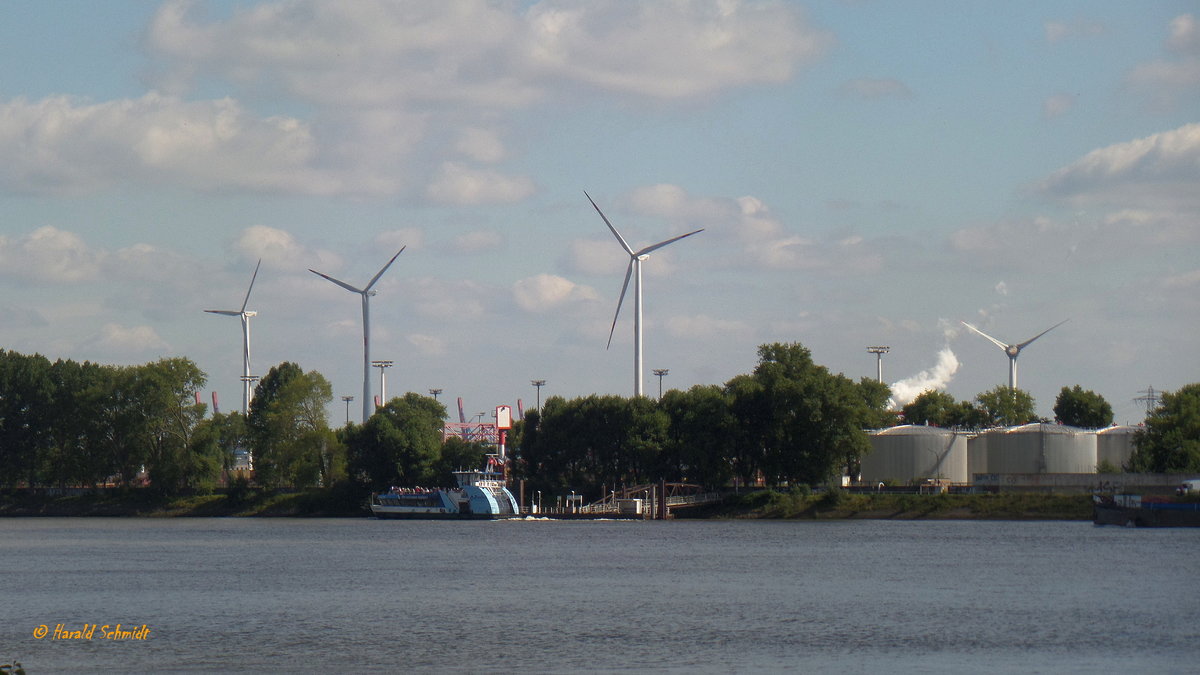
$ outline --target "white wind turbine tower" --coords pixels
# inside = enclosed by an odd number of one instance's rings
[[[984,337],[1004,350],[1010,361],[1009,376],[1010,390],[1017,390],[1017,359],[1022,349],[1050,331],[1067,322],[1069,318],[1058,323],[1035,336],[1023,342],[1014,344],[1007,344],[983,332],[979,329],[965,321],[961,322],[966,327]]]
[[[250,368],[250,330],[249,319],[257,314],[256,311],[247,311],[246,307],[262,260],[259,259],[242,305],[239,310],[204,310],[205,312],[229,316],[240,316],[243,332],[243,404],[242,409],[243,415],[247,415],[251,394],[251,388],[252,382]]]
[[[585,195],[630,257],[630,261],[628,266],[610,333],[608,344],[610,346],[616,323],[631,276],[635,278],[634,300],[635,304],[634,329],[634,342],[635,356],[634,365],[635,387],[635,396],[643,396],[643,381],[642,300],[642,282],[641,263],[648,258],[650,253],[671,243],[703,231],[702,228],[634,251],[585,191]]]
[[[370,416],[370,405],[371,401],[370,388],[370,371],[371,367],[370,346],[369,298],[377,293],[371,289],[374,285],[406,247],[402,247],[370,280],[365,287],[361,289],[310,268],[310,271],[345,289],[360,295],[362,299],[364,349],[364,368],[362,401],[363,409],[362,419],[365,425]]]

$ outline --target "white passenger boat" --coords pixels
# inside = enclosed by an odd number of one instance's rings
[[[457,484],[455,488],[393,488],[387,492],[374,495],[371,502],[371,509],[375,517],[393,519],[498,519],[519,517],[519,509],[516,500],[505,484],[502,459],[490,454],[483,470],[454,472]]]

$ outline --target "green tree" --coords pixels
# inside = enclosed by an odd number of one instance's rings
[[[48,438],[46,433],[55,410],[53,403],[54,389],[50,373],[50,362],[40,355],[27,356],[15,352],[0,350],[0,484],[12,486],[22,482],[31,487],[40,483],[40,470],[45,462]]]
[[[146,467],[152,486],[162,493],[173,494],[186,487],[192,487],[194,483],[211,481],[219,467],[194,454],[193,439],[194,430],[205,414],[206,406],[195,402],[195,393],[206,384],[206,375],[188,358],[167,358],[134,369],[137,397],[141,404],[143,441],[146,445],[147,455]]]
[[[326,407],[332,399],[331,384],[317,371],[305,373],[297,364],[286,362],[272,368],[260,381],[247,420],[248,434],[254,453],[256,479],[261,484],[272,487],[286,485],[305,487],[317,485],[331,485],[345,475],[346,466],[345,449],[327,424]]]
[[[926,424],[938,427],[972,427],[979,426],[980,412],[968,401],[957,402],[949,393],[936,390],[927,390],[901,409],[906,423],[919,425]]]
[[[731,453],[737,421],[732,412],[730,396],[717,385],[697,385],[686,391],[673,390],[666,392],[658,405],[669,417],[667,437],[660,459],[660,477],[668,480],[692,482],[717,488],[727,483],[733,476],[733,460]]]
[[[350,473],[353,479],[375,490],[384,489],[391,485],[419,485],[440,482],[436,465],[441,456],[442,430],[446,413],[444,406],[434,399],[409,392],[402,397],[393,398],[371,416],[365,424],[351,429],[347,435]]]
[[[759,461],[759,467],[770,484],[781,482],[815,484],[833,478],[869,449],[869,441],[863,427],[876,416],[860,386],[842,375],[835,375],[812,361],[811,352],[798,343],[786,344],[777,343],[760,346],[759,362],[749,380],[735,378],[731,391],[734,396],[734,410],[741,423],[740,441]]]
[[[1014,426],[1039,421],[1035,408],[1035,401],[1029,393],[1019,389],[1013,390],[1004,384],[977,395],[976,404],[980,417],[980,426]]]
[[[1113,421],[1113,411],[1111,405],[1100,395],[1088,390],[1083,390],[1078,384],[1071,388],[1063,387],[1058,395],[1053,410],[1058,421],[1066,425],[1087,428],[1098,428],[1110,426]]]
[[[1179,391],[1164,393],[1159,406],[1145,419],[1145,428],[1137,432],[1134,438],[1135,450],[1130,459],[1130,469],[1139,472],[1175,473],[1189,473],[1200,472],[1200,383],[1183,386]]]
[[[453,472],[460,470],[476,470],[482,467],[486,460],[486,455],[492,451],[491,447],[484,443],[476,441],[466,441],[456,436],[450,436],[444,440],[440,449],[439,458],[433,463],[433,483],[439,485],[455,485],[455,480]]]

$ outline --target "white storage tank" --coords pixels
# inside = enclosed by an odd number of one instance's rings
[[[861,458],[861,481],[868,483],[890,480],[906,482],[921,478],[939,478],[956,483],[968,482],[967,465],[967,439],[965,435],[944,428],[912,425],[903,425],[872,432],[870,436],[872,451]]]
[[[977,474],[984,474],[988,472],[987,451],[987,437],[986,433],[978,433],[968,437],[968,457],[967,474],[969,482],[974,482],[974,476]]]
[[[1134,449],[1133,438],[1139,427],[1125,425],[1121,426],[1113,426],[1096,431],[1097,449],[1097,463],[1106,461],[1116,467],[1121,468],[1128,462]]]
[[[1096,435],[1093,431],[1062,425],[1034,423],[1015,427],[987,431],[987,473],[1096,473],[1097,449]]]

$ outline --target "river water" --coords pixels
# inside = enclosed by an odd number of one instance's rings
[[[1200,664],[1200,529],[1133,530],[1072,522],[916,521],[765,522],[761,521],[536,521],[452,522],[355,519],[146,519],[0,518],[0,663],[18,659],[31,673],[120,671],[313,672],[570,672],[574,671],[733,672],[1195,672]],[[145,639],[104,639],[120,623],[123,631],[146,627]],[[88,624],[109,628],[65,639]]]

